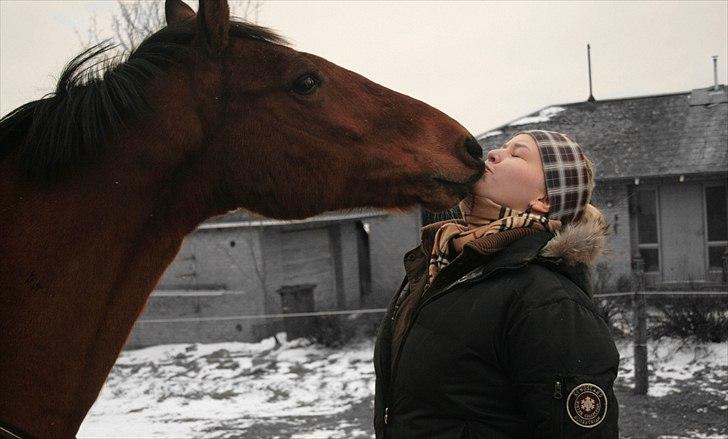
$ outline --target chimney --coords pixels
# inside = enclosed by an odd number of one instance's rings
[[[713,55],[712,57],[713,61],[714,73],[714,84],[713,91],[718,91],[719,87],[718,81],[717,60],[718,56],[717,55]]]
[[[595,98],[593,97],[592,88],[592,78],[591,69],[590,48],[590,44],[587,44],[588,58],[588,65],[589,87],[589,95],[588,102],[595,102]]]
[[[717,65],[717,61],[718,55],[712,55],[714,71],[714,86],[692,90],[688,97],[690,106],[711,106],[715,104],[728,102],[728,94],[725,85],[721,86],[718,82]]]

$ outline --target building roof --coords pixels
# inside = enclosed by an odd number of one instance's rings
[[[607,179],[722,172],[728,172],[728,102],[725,85],[721,85],[717,92],[710,89],[698,89],[691,92],[615,99],[550,106],[477,136],[478,141],[487,150],[499,147],[517,132],[532,129],[540,129],[563,132],[572,136],[583,148],[595,165],[598,179]]]

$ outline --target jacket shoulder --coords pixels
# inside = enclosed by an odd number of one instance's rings
[[[564,300],[573,301],[592,310],[595,310],[589,295],[567,276],[540,263],[530,262],[519,270],[515,276],[517,280],[513,285],[514,291],[521,306],[527,309],[537,308]]]

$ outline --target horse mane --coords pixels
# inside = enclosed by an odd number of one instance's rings
[[[102,152],[107,141],[133,118],[140,118],[151,110],[146,97],[146,87],[150,80],[159,77],[169,66],[180,62],[189,55],[191,42],[196,32],[195,19],[184,23],[166,27],[143,40],[124,60],[120,56],[110,57],[108,53],[115,45],[105,42],[92,46],[74,57],[63,69],[54,91],[38,100],[24,104],[0,119],[0,158],[8,154],[13,147],[20,146],[19,159],[21,168],[30,178],[51,178],[69,165]],[[277,44],[288,44],[285,40],[269,29],[241,21],[230,21],[230,36],[249,38]]]

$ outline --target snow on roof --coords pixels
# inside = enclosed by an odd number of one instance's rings
[[[503,132],[499,130],[493,130],[495,131],[490,131],[485,133],[481,135],[476,138],[477,140],[484,139],[489,137],[501,135]]]
[[[536,116],[525,117],[510,123],[509,126],[514,126],[537,123],[541,123],[550,121],[551,117],[565,110],[565,108],[561,107],[549,107],[540,111],[538,115]]]

